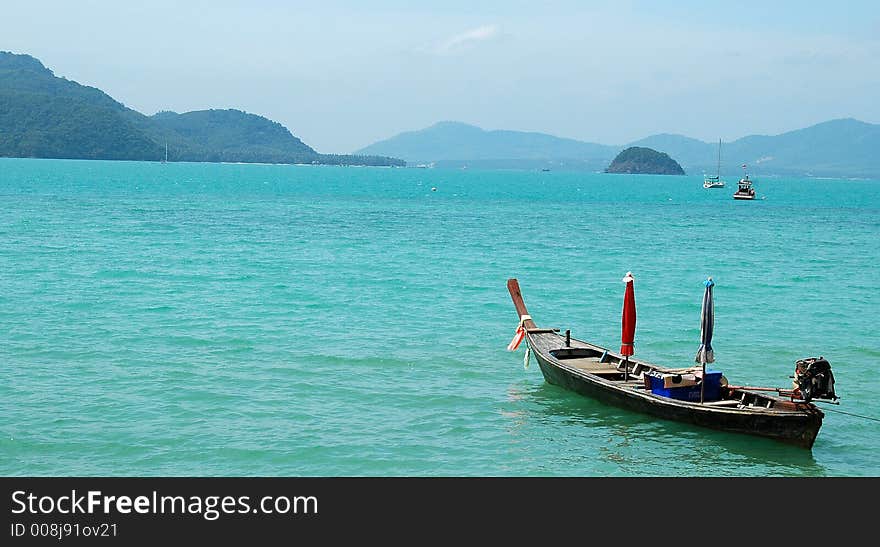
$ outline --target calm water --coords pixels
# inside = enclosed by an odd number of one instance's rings
[[[822,354],[833,364],[843,410],[880,418],[880,340],[876,320],[880,311],[880,181],[756,179],[757,202],[735,202],[733,175],[724,190],[703,190],[701,177],[618,176],[591,174],[0,159],[0,475],[268,475],[273,476],[496,475],[671,476],[880,475],[880,424],[829,411],[812,453],[776,442],[661,421],[603,405],[545,383],[535,363],[525,371],[522,352],[505,351],[518,320],[506,290],[507,277],[518,277],[531,313],[540,326],[570,328],[574,336],[614,348],[619,342],[624,272],[634,271],[638,312],[636,356],[659,364],[688,367],[698,346],[702,279],[711,274],[716,283],[716,365],[732,382],[787,386],[795,359]]]

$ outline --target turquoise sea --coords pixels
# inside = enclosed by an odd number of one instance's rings
[[[880,476],[880,423],[830,410],[880,417],[880,287],[880,181],[754,177],[758,201],[734,202],[735,173],[724,190],[704,190],[701,176],[671,177],[577,173],[0,159],[0,475],[399,476]],[[663,365],[689,366],[698,347],[702,281],[711,274],[716,282],[716,366],[734,383],[789,386],[795,359],[823,354],[832,363],[842,404],[829,410],[812,452],[768,440],[663,421],[610,407],[545,383],[535,362],[524,370],[523,351],[506,352],[518,320],[506,289],[507,277],[518,277],[532,316],[540,326],[570,329],[575,337],[619,348],[624,273],[634,272],[637,308],[636,357]]]

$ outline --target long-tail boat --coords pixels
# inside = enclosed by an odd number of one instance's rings
[[[811,400],[836,401],[830,365],[824,358],[810,358],[797,361],[794,390],[730,385],[719,373],[714,376],[718,382],[709,388],[710,376],[707,370],[705,387],[699,385],[703,380],[700,368],[680,369],[666,368],[616,353],[606,348],[573,338],[567,330],[564,335],[554,328],[538,328],[527,311],[517,279],[508,279],[508,288],[520,320],[518,333],[526,342],[528,351],[535,357],[546,381],[603,402],[658,417],[726,431],[768,437],[811,450],[825,415]],[[513,341],[509,349],[516,348]]]

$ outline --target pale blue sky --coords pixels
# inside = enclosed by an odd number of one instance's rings
[[[649,2],[637,1],[489,1],[402,2],[184,1],[155,0],[139,3],[99,0],[72,2],[33,0],[18,2],[4,0],[0,13],[0,49],[32,54],[61,76],[101,88],[127,105],[149,115],[163,109],[182,111],[209,108],[237,108],[276,119],[318,151],[346,153],[402,131],[422,128],[440,120],[459,120],[486,128],[539,131],[593,142],[620,144],[659,132],[679,133],[707,140],[730,140],[749,134],[774,134],[845,116],[880,124],[880,1],[821,3],[770,0]]]

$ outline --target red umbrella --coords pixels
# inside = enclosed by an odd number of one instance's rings
[[[627,272],[626,276],[622,280],[626,285],[622,316],[622,343],[620,352],[625,358],[625,380],[628,376],[628,357],[634,354],[634,335],[636,324],[636,313],[634,291],[634,279],[631,272]]]

